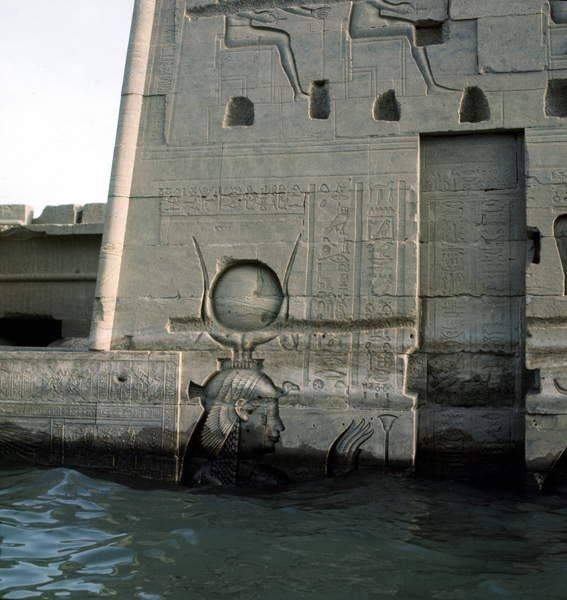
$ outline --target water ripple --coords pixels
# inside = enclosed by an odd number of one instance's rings
[[[209,494],[180,489],[135,489],[63,469],[0,472],[0,596],[5,599],[110,597],[143,600],[233,598],[284,600],[291,598],[307,599],[382,598],[453,600],[534,599],[545,589],[546,599],[564,599],[567,546],[567,507],[563,498],[486,492],[464,486],[392,477],[362,477],[293,487],[282,493]]]

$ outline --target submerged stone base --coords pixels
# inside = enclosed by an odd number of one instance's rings
[[[177,482],[182,479],[184,459],[189,460],[190,441],[204,414],[203,405],[188,393],[192,368],[189,353],[112,351],[108,352],[0,351],[0,461],[4,464],[62,465],[136,475],[157,480]],[[367,433],[358,447],[350,445],[350,451],[359,454],[362,463],[400,468],[412,467],[414,454],[414,410],[358,409],[305,405],[298,395],[291,394],[282,398],[279,407],[283,434],[265,462],[283,469],[295,478],[325,473],[328,452],[336,441],[352,424]],[[346,465],[352,457],[343,456]]]
[[[0,353],[0,462],[5,465],[26,464],[88,468],[174,482],[182,481],[184,464],[191,460],[191,441],[206,412],[202,403],[189,392],[192,379],[202,380],[198,361],[192,352],[160,352],[126,351],[97,352],[9,350]],[[520,441],[524,413],[501,409],[470,407],[401,406],[361,408],[336,401],[331,407],[328,396],[307,398],[296,391],[280,396],[278,405],[282,428],[273,452],[260,457],[262,462],[284,470],[293,480],[325,475],[331,450],[353,425],[368,432],[360,445],[349,449],[360,457],[360,463],[379,468],[407,469],[416,466],[420,474],[457,478],[464,473],[498,477],[504,472],[518,480],[525,468],[540,487],[561,485],[567,434],[567,413],[562,399],[567,390],[563,377],[565,364],[540,371],[540,388],[527,395],[525,443],[525,457]]]
[[[26,462],[42,465],[59,465],[112,470],[165,480],[175,480],[177,476],[180,357],[178,353],[156,352],[115,352],[109,353],[0,351],[0,458],[5,463]]]
[[[567,447],[567,361],[560,360],[556,361],[548,360],[548,366],[539,369],[539,388],[528,395],[526,399],[526,465],[528,472],[533,478],[539,488],[554,488],[564,486],[567,481],[567,472],[564,465],[564,454]]]

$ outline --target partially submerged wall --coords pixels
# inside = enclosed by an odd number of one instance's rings
[[[491,463],[521,465],[525,440],[528,468],[546,473],[565,447],[567,371],[566,249],[567,181],[567,1],[523,0],[506,1],[425,0],[397,4],[378,0],[299,5],[280,0],[209,3],[179,0],[137,0],[135,11],[94,311],[91,347],[97,350],[179,351],[183,363],[179,380],[178,475],[194,456],[202,460],[189,475],[232,481],[241,449],[255,439],[259,454],[275,449],[274,462],[297,462],[308,456],[324,457],[331,471],[363,450],[372,460],[399,466],[417,465],[438,472]]]
[[[178,353],[132,353],[40,352],[0,352],[0,460],[3,464],[27,462],[40,465],[96,468],[173,481],[177,479],[180,357]]]
[[[137,5],[138,31],[153,18],[151,45],[138,34],[137,58],[150,52],[127,215],[122,201],[113,214],[125,223],[124,242],[117,295],[103,294],[95,311],[94,346],[137,349],[174,348],[185,352],[190,379],[202,384],[215,374],[215,359],[232,356],[232,365],[254,370],[258,358],[277,386],[292,382],[294,391],[279,400],[291,410],[282,446],[311,447],[317,437],[297,427],[312,413],[321,424],[334,410],[347,417],[355,411],[396,417],[392,432],[399,464],[413,464],[416,446],[426,461],[459,466],[492,456],[506,462],[522,460],[525,397],[530,394],[527,462],[545,469],[562,448],[540,431],[546,418],[540,412],[556,413],[563,384],[548,385],[564,367],[567,348],[562,215],[567,214],[567,182],[562,169],[567,147],[566,121],[567,37],[564,2],[529,0],[507,3],[419,0],[413,4],[357,1],[300,6],[282,2],[185,3],[181,0],[141,0]]]

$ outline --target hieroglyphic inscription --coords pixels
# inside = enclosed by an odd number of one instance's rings
[[[177,65],[178,49],[176,45],[170,44],[161,46],[156,49],[157,55],[157,71],[156,94],[166,94],[172,92],[175,86],[176,79]]]
[[[372,401],[389,400],[389,395],[394,388],[396,371],[396,355],[394,351],[395,333],[390,330],[376,330],[365,334],[362,341],[361,355],[359,361],[359,375],[365,401]]]
[[[411,192],[411,187],[404,179],[384,178],[380,180],[371,181],[369,194],[365,198],[363,212],[366,229],[363,233],[366,241],[365,253],[362,276],[365,280],[366,294],[370,297],[375,297],[389,295],[395,295],[397,290],[396,282],[398,275],[404,276],[397,271],[404,266],[399,264],[397,252],[397,247]]]
[[[421,287],[423,296],[447,296],[463,294],[480,295],[518,295],[524,292],[520,279],[511,283],[508,274],[523,268],[525,260],[521,239],[525,234],[524,218],[517,210],[517,200],[515,192],[471,192],[458,196],[451,194],[423,193],[423,204],[422,239],[424,243],[422,256]]]
[[[160,32],[161,41],[167,43],[167,42],[171,43],[176,40],[176,0],[167,0],[161,4],[161,8],[159,16]]]
[[[115,353],[112,358],[59,355],[55,358],[34,355],[35,361],[15,355],[0,360],[0,439],[4,448],[0,454],[8,459],[17,457],[41,463],[116,468],[119,454],[133,470],[147,469],[146,457],[157,451],[164,459],[161,472],[153,473],[157,477],[173,478],[175,474],[175,458],[177,434],[178,356],[160,354],[145,358],[122,352],[119,360]]]
[[[504,405],[512,403],[518,378],[516,360],[510,357],[499,357],[470,353],[456,353],[449,355],[439,355],[431,357],[428,362],[428,397],[431,401],[448,405],[483,404]]]
[[[406,180],[387,176],[370,181],[369,191],[364,197],[365,201],[362,208],[364,227],[363,232],[365,243],[361,269],[362,289],[365,299],[361,306],[361,318],[369,320],[391,317],[394,312],[391,297],[397,294],[397,279],[406,275],[398,272],[405,267],[399,260],[397,245],[400,238],[400,222],[405,218],[408,203],[410,199],[411,187]],[[392,329],[373,329],[364,333],[359,342],[358,378],[365,401],[388,401],[391,394],[397,387],[400,394],[402,383],[397,381],[397,331]]]
[[[517,175],[521,168],[519,147],[514,136],[494,136],[467,138],[460,139],[438,138],[423,145],[421,232],[422,243],[421,293],[424,298],[422,318],[423,348],[429,355],[427,401],[445,404],[512,405],[521,388],[521,343],[523,327],[523,271],[525,263],[525,212],[522,204],[523,192],[518,186]],[[490,164],[487,159],[500,153],[502,159]]]
[[[353,192],[344,185],[338,184],[334,191],[322,189],[316,194],[316,238],[317,242],[315,287],[314,291],[315,301],[314,318],[322,320],[344,320],[353,316],[349,298],[352,294],[353,268],[354,212]]]
[[[470,191],[484,189],[503,189],[516,187],[517,181],[517,173],[515,161],[512,157],[507,160],[493,163],[485,162],[481,164],[451,164],[450,159],[448,164],[441,163],[425,175],[422,180],[423,192],[447,192]]]
[[[160,204],[160,212],[163,217],[190,216],[201,216],[251,214],[303,214],[305,209],[305,192],[299,184],[270,183],[239,183],[218,185],[210,182],[206,182],[199,185],[183,186],[168,186],[159,188]]]
[[[553,205],[563,206],[567,206],[567,170],[553,170],[551,174],[552,186],[551,200]]]
[[[47,359],[31,364],[23,360],[12,359],[0,361],[0,401],[21,401],[40,400],[44,402],[55,402],[63,400],[68,403],[109,402],[125,403],[174,404],[177,391],[176,368],[175,363],[132,360],[94,361],[85,359],[67,360],[51,360]]]

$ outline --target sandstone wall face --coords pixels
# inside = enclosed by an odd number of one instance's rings
[[[178,459],[179,353],[154,353],[22,352],[0,352],[0,462],[7,463],[30,462],[35,464],[103,469],[174,481],[177,479]]]
[[[525,400],[527,395],[527,461],[544,471],[563,449],[563,396],[567,387],[567,305],[565,301],[567,184],[567,3],[538,0],[493,1],[425,0],[397,4],[378,0],[303,5],[274,1],[208,3],[178,0],[141,0],[137,5],[128,83],[145,74],[145,88],[126,87],[125,103],[140,95],[141,111],[123,109],[121,137],[115,168],[119,193],[107,219],[107,237],[92,339],[114,349],[149,350],[162,348],[183,351],[182,403],[196,403],[185,390],[190,380],[202,385],[215,371],[216,359],[232,357],[231,367],[266,372],[279,388],[290,382],[292,391],[279,399],[286,430],[279,445],[284,455],[306,448],[324,451],[350,420],[372,420],[375,434],[363,445],[375,458],[411,466],[416,456],[434,464],[436,454],[459,466],[486,454],[509,461],[523,453]],[[117,290],[106,284],[119,274]]]
[[[104,217],[105,204],[90,204],[83,206],[71,205],[47,206],[36,219],[30,207],[23,205],[0,205],[0,346],[44,346],[62,338],[83,338],[83,348],[89,335]]]

